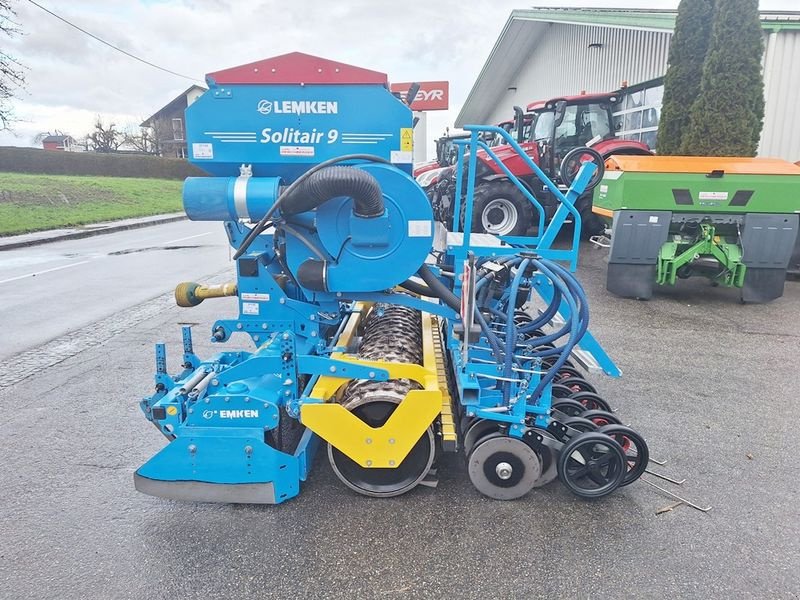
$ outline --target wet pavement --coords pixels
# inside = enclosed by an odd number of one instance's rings
[[[230,265],[227,239],[218,223],[180,221],[172,223],[73,240],[62,241],[29,247],[0,251],[0,321],[2,325],[4,342],[0,347],[0,359],[4,359],[69,332],[77,332],[98,320],[155,297],[171,289],[180,281],[192,280]]]
[[[579,275],[591,299],[592,330],[624,372],[623,379],[591,378],[623,418],[646,437],[654,457],[669,460],[659,471],[688,481],[682,486],[659,483],[713,510],[705,514],[684,506],[656,515],[673,500],[639,482],[599,501],[581,501],[556,482],[515,502],[490,501],[471,488],[461,457],[448,455],[440,461],[438,489],[420,488],[400,498],[378,500],[357,496],[338,482],[321,454],[299,497],[280,506],[201,505],[163,500],[135,493],[131,473],[163,445],[164,439],[140,414],[136,402],[152,388],[153,341],[169,342],[171,371],[180,357],[180,321],[196,321],[195,349],[205,357],[213,350],[205,334],[214,320],[236,310],[231,300],[207,301],[195,309],[176,309],[163,295],[92,323],[83,336],[82,350],[0,390],[0,482],[0,598],[441,598],[797,598],[800,594],[800,485],[796,476],[800,442],[797,430],[800,341],[800,282],[787,282],[785,297],[767,305],[740,305],[737,293],[695,279],[658,293],[649,303],[618,299],[605,292],[604,252],[586,246]],[[160,254],[149,268],[171,285],[176,252]],[[15,372],[15,357],[6,360],[7,378]],[[61,313],[82,312],[83,308],[64,306]],[[45,355],[58,338],[40,348]]]

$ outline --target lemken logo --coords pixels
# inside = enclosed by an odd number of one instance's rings
[[[262,114],[267,114],[271,113],[272,109],[272,104],[270,101],[262,99],[259,102],[257,106],[257,111]]]
[[[260,415],[258,410],[219,410],[219,417],[224,419],[249,418],[256,418]]]
[[[264,115],[272,113],[281,114],[338,114],[338,102],[334,101],[298,101],[294,100],[272,101],[261,99],[257,105],[257,111]]]

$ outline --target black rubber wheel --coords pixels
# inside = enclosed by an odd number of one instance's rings
[[[559,357],[557,356],[547,356],[542,359],[542,364],[544,367],[549,369],[551,367],[556,363]],[[575,368],[575,365],[568,359],[564,362],[564,366]]]
[[[581,228],[580,235],[582,240],[589,240],[591,237],[603,234],[606,228],[606,223],[601,217],[592,212],[591,207],[591,198],[589,201],[589,207],[580,212],[581,218]]]
[[[586,162],[593,162],[597,167],[585,189],[584,192],[589,192],[594,189],[603,177],[605,169],[604,159],[596,150],[586,147],[576,147],[565,155],[561,163],[559,170],[559,175],[562,183],[567,186],[571,186],[582,164]]]
[[[579,415],[583,418],[587,419],[595,423],[599,428],[607,425],[621,425],[622,421],[617,416],[610,412],[602,410],[588,410]]]
[[[600,428],[594,422],[579,416],[575,417],[571,417],[562,422],[563,424],[582,433],[596,431]]]
[[[581,392],[586,392],[597,393],[596,388],[583,378],[579,376],[561,380],[559,382],[560,384],[572,389],[574,393]]]
[[[569,398],[573,392],[571,389],[558,383],[554,383],[551,387],[552,397],[560,399],[565,398]]]
[[[576,392],[578,393],[573,393],[568,397],[583,404],[586,410],[603,410],[608,412],[612,412],[609,403],[595,393],[591,392]]]
[[[620,486],[628,485],[638,479],[645,471],[648,465],[649,459],[649,449],[644,439],[636,432],[630,428],[621,425],[611,424],[600,428],[598,432],[609,436],[617,442],[621,446],[626,457],[627,465],[627,472]]]
[[[611,493],[621,485],[627,473],[626,458],[622,447],[612,437],[596,432],[579,434],[563,447],[558,457],[557,468],[559,478],[565,486],[577,496],[585,498],[599,498]]]
[[[497,235],[518,236],[524,235],[526,231],[531,224],[534,208],[532,204],[524,194],[514,184],[507,180],[496,180],[479,185],[475,190],[473,200],[472,231]]]
[[[573,377],[577,377],[581,378],[582,376],[581,372],[577,369],[567,366],[563,366],[558,369],[556,380],[555,381],[560,383],[562,380]]]
[[[568,417],[580,417],[582,413],[586,412],[585,407],[578,402],[570,399],[559,399],[551,405],[552,410],[558,411]]]

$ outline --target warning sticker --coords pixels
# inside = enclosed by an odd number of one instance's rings
[[[314,146],[280,146],[280,156],[315,156],[315,150]]]
[[[213,145],[210,143],[192,143],[192,155],[194,159],[213,159]]]
[[[413,147],[413,128],[400,128],[400,151],[412,151]]]
[[[259,315],[259,303],[255,302],[242,302],[242,314],[249,315]]]

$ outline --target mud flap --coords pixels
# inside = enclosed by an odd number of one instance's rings
[[[609,263],[607,273],[607,291],[621,297],[646,300],[652,297],[656,274],[657,265],[645,265]]]

